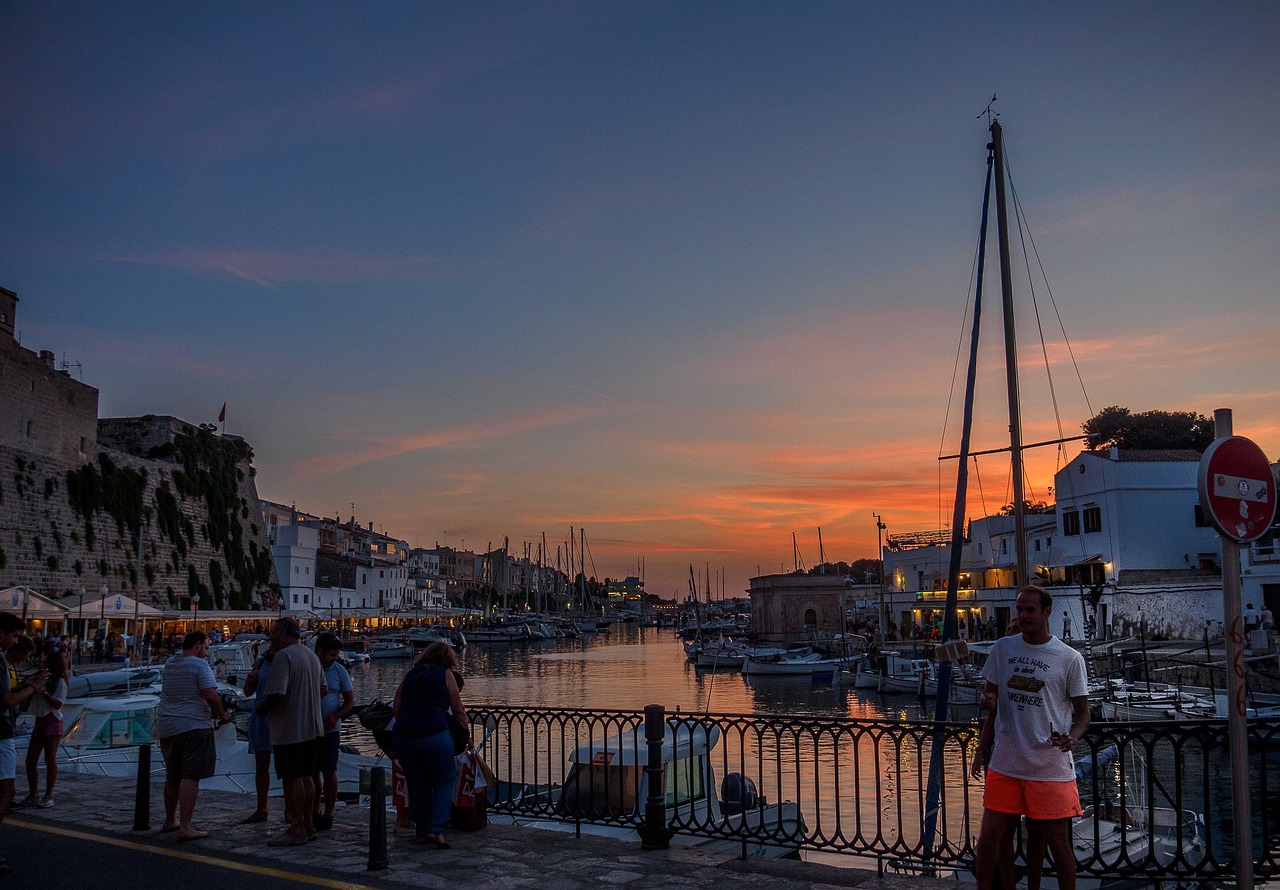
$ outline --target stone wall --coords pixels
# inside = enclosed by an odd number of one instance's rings
[[[1113,614],[1112,619],[1113,637],[1143,636],[1151,640],[1200,640],[1209,621],[1211,636],[1220,636],[1223,617],[1222,588],[1220,581],[1216,585],[1212,582],[1177,586],[1170,585],[1143,590],[1137,588],[1115,593],[1112,597]]]
[[[103,585],[161,609],[176,609],[183,597],[197,596],[202,608],[277,608],[278,589],[246,445],[223,441],[208,431],[195,431],[186,451],[228,458],[214,471],[187,464],[177,452],[168,458],[145,459],[102,447],[82,461],[0,446],[0,587],[24,585],[55,599],[78,593],[82,587],[91,595]],[[220,486],[228,505],[214,501],[206,490]]]
[[[96,454],[98,390],[76,380],[65,372],[56,369],[53,353],[48,351],[37,354],[20,346],[9,337],[0,337],[0,446],[69,461],[87,459]]]

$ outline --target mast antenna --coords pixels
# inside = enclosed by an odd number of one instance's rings
[[[978,118],[987,117],[988,129],[992,121],[992,117],[999,117],[999,113],[994,110],[993,106],[998,97],[994,93],[990,101],[986,107],[977,117]]]

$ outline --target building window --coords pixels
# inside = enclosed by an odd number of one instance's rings
[[[86,437],[80,437],[80,441],[79,452],[82,454],[86,454],[88,450],[88,441]]]
[[[1076,536],[1080,534],[1080,517],[1077,511],[1071,510],[1063,513],[1063,534],[1066,536]]]
[[[28,420],[26,426],[26,436],[30,438],[34,437],[34,424],[33,420]]]
[[[1097,533],[1102,531],[1101,510],[1097,505],[1087,505],[1083,511],[1083,521],[1085,533]]]
[[[1034,544],[1034,551],[1038,554],[1041,550],[1041,539],[1035,539]]]
[[[977,545],[977,552],[979,556],[983,556],[983,545],[980,541]]]
[[[1205,517],[1205,513],[1202,505],[1197,503],[1194,507],[1194,526],[1197,528],[1204,528],[1209,527],[1209,524]]]
[[[1001,539],[1001,550],[1002,554],[1008,554],[1008,539]]]
[[[296,606],[299,602],[299,595],[295,593],[294,595],[293,593],[293,602]]]

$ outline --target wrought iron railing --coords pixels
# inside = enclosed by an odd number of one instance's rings
[[[968,723],[897,722],[758,715],[657,713],[666,741],[652,794],[647,780],[653,732],[646,740],[644,712],[490,707],[472,707],[472,721],[487,728],[479,752],[498,780],[489,793],[492,810],[523,822],[545,821],[641,830],[659,805],[661,827],[679,834],[731,843],[745,855],[813,850],[871,858],[880,869],[961,870],[971,868],[982,811],[981,782],[969,777],[978,726]],[[1095,723],[1076,750],[1077,763],[1086,763],[1079,786],[1086,815],[1075,821],[1073,840],[1080,875],[1110,878],[1142,876],[1155,880],[1206,881],[1231,876],[1233,848],[1227,733],[1224,721]],[[1251,722],[1249,755],[1257,874],[1264,877],[1280,874],[1280,793],[1276,792],[1280,721]],[[931,753],[940,744],[943,768],[935,834],[926,838],[923,830]]]

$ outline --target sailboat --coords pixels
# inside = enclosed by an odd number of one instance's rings
[[[963,548],[969,464],[989,208],[994,181],[1004,334],[1005,372],[1008,404],[1016,565],[1015,588],[1031,582],[1026,544],[1022,425],[1005,179],[1003,131],[998,119],[991,119],[976,280],[976,291],[967,373],[956,487],[951,530],[951,546],[941,652],[959,653],[957,610]],[[1186,856],[1204,855],[1197,828],[1202,819],[1194,813],[1150,806],[1118,815],[1094,812],[1073,821],[1072,842],[1079,864],[1110,869],[1152,850],[1157,862],[1165,862],[1160,853],[1170,842],[1160,834],[1172,832],[1174,844],[1183,843]],[[944,657],[937,665],[936,727],[926,794],[924,833],[927,861],[933,851],[943,776],[944,726],[952,693],[953,661]],[[1121,758],[1115,771],[1124,778],[1135,766]],[[1085,753],[1084,759],[1096,761],[1102,752]],[[1066,438],[1038,444],[1061,444]]]

